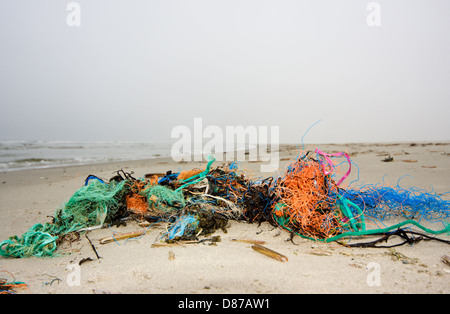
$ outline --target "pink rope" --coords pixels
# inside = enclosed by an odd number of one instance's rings
[[[331,157],[338,157],[345,156],[348,162],[349,166],[349,168],[347,172],[337,183],[337,185],[339,185],[347,178],[351,171],[351,162],[350,158],[348,154],[343,152],[332,154],[328,154],[323,152],[317,148],[314,153],[316,153],[323,156],[325,159],[330,170],[326,170],[326,166],[323,162],[322,164],[322,168],[325,175],[331,174],[335,169],[334,164],[330,158]]]

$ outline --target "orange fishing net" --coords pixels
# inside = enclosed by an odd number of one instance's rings
[[[337,212],[333,210],[336,204],[335,198],[329,197],[329,191],[336,188],[335,182],[326,177],[322,169],[321,164],[311,159],[301,159],[289,166],[284,178],[281,179],[280,183],[274,191],[279,198],[281,204],[274,204],[274,214],[279,217],[283,216],[288,220],[287,224],[291,226],[295,231],[299,231],[303,234],[313,238],[327,238],[338,233],[341,218]]]
[[[202,172],[203,172],[203,170],[197,169],[191,169],[193,170],[184,171],[180,172],[177,178],[180,181],[188,179]]]
[[[145,196],[142,196],[138,194],[131,194],[133,195],[128,195],[126,198],[126,205],[128,210],[136,214],[144,214],[147,212],[148,208],[147,200]]]
[[[141,192],[145,189],[147,182],[138,180],[131,183],[130,188],[131,193],[125,197],[127,209],[128,210],[136,214],[143,215],[148,211],[148,204],[147,197]]]

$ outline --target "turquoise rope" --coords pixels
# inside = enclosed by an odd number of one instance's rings
[[[362,236],[381,233],[387,233],[391,231],[402,227],[406,225],[411,224],[419,228],[428,233],[432,234],[437,235],[445,233],[450,233],[450,225],[448,225],[444,228],[440,230],[434,230],[427,228],[416,221],[412,220],[407,220],[385,228],[375,229],[345,232],[341,234],[329,238],[323,239],[319,239],[306,236],[301,234],[297,232],[294,232],[297,235],[303,238],[316,241],[328,243],[347,237],[358,236]],[[280,222],[282,220],[273,215],[274,219],[277,223],[288,231],[292,232],[294,231]]]
[[[448,223],[445,228],[436,231],[428,228],[415,221],[410,219],[385,228],[366,230],[366,227],[364,215],[361,209],[356,204],[338,194],[338,200],[340,201],[339,208],[343,215],[348,218],[352,231],[348,231],[332,237],[324,239],[321,239],[309,237],[294,231],[286,225],[288,221],[287,217],[277,217],[275,214],[276,210],[273,211],[272,215],[275,221],[281,226],[287,230],[303,238],[316,241],[328,243],[347,237],[358,236],[362,236],[381,233],[387,233],[391,231],[402,227],[411,224],[419,228],[428,233],[436,235],[446,233],[450,233],[450,226]],[[357,222],[350,207],[353,207],[358,213],[361,222]],[[279,204],[275,205],[277,209]],[[344,226],[348,226],[348,224],[344,224]]]
[[[342,205],[343,206],[339,206],[339,207],[343,213],[349,220],[350,224],[354,231],[356,231],[365,230],[366,228],[364,216],[362,210],[355,204],[349,200],[345,198],[344,198],[340,195],[338,195],[338,199],[339,199]],[[356,222],[355,218],[350,208],[351,207],[355,208],[359,215],[359,217],[361,221],[360,223]]]
[[[181,190],[187,186],[195,184],[203,180],[209,172],[212,164],[216,159],[214,158],[216,157],[208,156],[208,162],[205,170],[204,171],[189,178],[181,181],[181,182],[186,183],[175,190],[177,192]]]

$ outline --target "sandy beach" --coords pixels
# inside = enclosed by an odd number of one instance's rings
[[[126,226],[112,227],[90,231],[88,235],[101,258],[97,259],[86,237],[82,235],[79,241],[60,247],[57,253],[66,253],[58,257],[48,258],[33,257],[18,259],[0,257],[0,270],[6,270],[15,276],[16,280],[26,282],[29,288],[19,293],[149,293],[203,294],[254,293],[260,294],[273,293],[450,293],[450,266],[441,261],[443,255],[450,256],[450,246],[436,241],[422,241],[414,245],[404,245],[391,250],[384,248],[349,248],[336,243],[320,243],[296,237],[290,242],[288,232],[265,223],[260,225],[231,220],[226,232],[219,230],[214,235],[220,235],[221,241],[213,245],[199,243],[158,247],[151,246],[160,242],[166,226],[162,224],[151,228],[140,239],[99,244],[100,239],[111,235],[115,232],[130,232],[144,229],[132,220]],[[0,173],[0,208],[1,216],[0,241],[14,235],[21,235],[36,223],[49,222],[54,211],[62,206],[83,183],[89,173],[108,180],[116,170],[134,171],[134,177],[142,177],[149,173],[164,173],[169,170],[176,172],[206,166],[201,162],[176,163],[170,157],[136,161],[4,172]],[[416,187],[441,194],[450,191],[450,142],[305,145],[330,153],[346,151],[355,165],[346,183],[358,179],[357,185],[364,183],[383,183],[394,186],[401,177],[400,185],[404,187]],[[288,261],[282,262],[266,257],[251,249],[251,244],[231,241],[236,238],[265,241],[265,246],[286,256]],[[296,145],[279,145],[280,173],[298,156]],[[239,168],[258,177],[276,176],[277,172],[261,174],[258,162],[241,161]],[[72,284],[74,269],[71,265],[79,265],[80,285]],[[371,284],[374,269],[369,265],[379,265],[379,282]],[[392,162],[381,162],[388,156],[394,157]],[[438,237],[449,240],[450,236],[445,234]],[[427,225],[435,230],[443,226]],[[93,259],[81,263],[86,258]],[[389,221],[385,225],[395,224]]]

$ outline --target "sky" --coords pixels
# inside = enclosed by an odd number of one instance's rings
[[[346,0],[77,0],[80,9],[66,6],[73,1],[51,0],[1,0],[0,7],[0,140],[139,141],[162,142],[171,141],[171,132],[177,125],[193,128],[194,118],[202,118],[204,127],[210,126],[278,126],[281,143],[298,143],[311,125],[320,120],[305,136],[305,143],[324,143],[450,140],[450,0],[375,0],[376,10],[368,4],[374,1]],[[79,17],[79,26],[71,25],[75,17]]]

